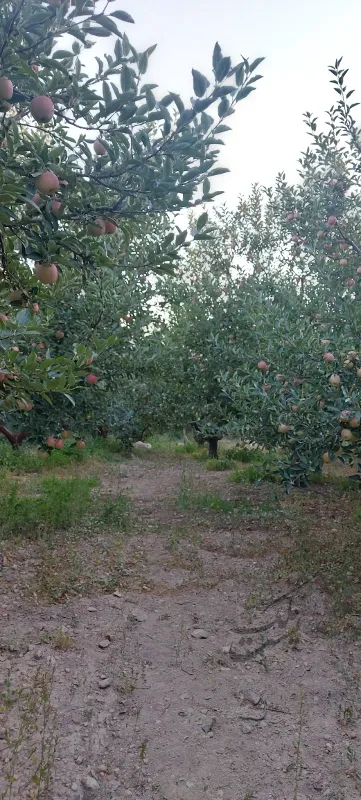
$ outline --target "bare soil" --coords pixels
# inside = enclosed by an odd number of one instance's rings
[[[31,798],[55,800],[257,800],[359,800],[361,793],[361,642],[344,630],[330,636],[331,602],[315,578],[304,580],[282,568],[282,557],[293,545],[294,530],[310,507],[317,526],[341,523],[344,499],[321,488],[287,498],[278,486],[254,487],[230,484],[226,473],[207,472],[196,461],[145,454],[144,458],[92,467],[100,475],[105,493],[126,492],[132,499],[132,522],[129,534],[81,531],[55,539],[51,551],[40,542],[6,542],[0,582],[0,797],[16,800]],[[207,492],[241,504],[237,513],[210,507],[182,507],[181,499]]]

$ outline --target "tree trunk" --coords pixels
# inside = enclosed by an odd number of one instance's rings
[[[27,437],[28,433],[27,432],[15,433],[11,432],[6,426],[0,426],[0,432],[7,438],[13,449],[18,448]]]
[[[218,457],[218,438],[216,437],[210,437],[208,440],[208,454],[210,459],[217,459]]]

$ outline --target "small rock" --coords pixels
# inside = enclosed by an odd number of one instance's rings
[[[248,690],[244,692],[244,696],[247,701],[253,705],[256,706],[260,703],[262,697],[260,693],[250,690]]]
[[[207,639],[209,635],[209,633],[203,629],[194,629],[191,634],[193,638],[198,639]]]
[[[78,790],[78,786],[76,782],[72,783],[71,788],[72,791],[75,792]]]
[[[222,647],[222,652],[225,654],[229,654],[230,652],[231,646],[229,645]]]
[[[98,789],[99,788],[99,784],[97,780],[88,774],[87,776],[81,779],[81,783],[84,789],[94,791]]]
[[[247,735],[252,733],[253,731],[253,730],[252,726],[246,723],[244,723],[241,725],[241,729],[242,733],[247,734]]]
[[[99,767],[99,771],[101,772],[105,772],[103,773],[107,772],[107,766],[104,764],[100,764]]]
[[[108,639],[102,639],[98,644],[99,648],[104,649],[106,649],[110,644],[110,640]]]
[[[6,736],[6,728],[4,727],[0,727],[0,739],[4,739]]]
[[[96,612],[97,610],[97,608],[92,606],[91,606],[87,608],[87,611],[90,612]]]
[[[41,660],[43,657],[43,652],[42,650],[38,650],[34,652],[33,657],[36,660]]]
[[[83,757],[79,756],[77,758],[76,756],[75,762],[76,764],[81,765],[83,762]]]
[[[202,730],[207,734],[211,732],[215,724],[216,720],[217,719],[213,718],[207,722],[203,725],[202,726]]]
[[[129,618],[134,621],[141,622],[145,622],[147,618],[147,616],[142,609],[134,609],[129,613]]]
[[[98,681],[98,685],[100,689],[104,689],[108,688],[111,684],[111,679],[109,678],[105,678]]]

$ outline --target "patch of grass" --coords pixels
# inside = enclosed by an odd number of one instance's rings
[[[107,527],[107,529],[111,528],[120,531],[125,532],[129,531],[130,523],[130,501],[125,495],[119,494],[117,496],[103,497],[99,498],[100,505],[99,506],[96,517],[98,523]]]
[[[6,693],[0,692],[0,701],[1,723],[5,722],[5,738],[8,756],[0,777],[0,792],[2,800],[11,800],[14,796],[29,797],[39,800],[52,795],[52,783],[57,742],[57,723],[56,714],[51,704],[51,696],[54,684],[54,672],[38,670],[29,687],[17,688],[13,687],[11,673],[5,681]],[[16,710],[17,724],[7,724],[6,713],[9,709],[8,697],[12,697],[10,706]]]
[[[266,459],[267,455],[264,451],[254,448],[248,448],[239,446],[236,446],[223,450],[224,455],[227,459],[235,461],[239,461],[243,463],[254,463],[252,462],[262,463]]]
[[[127,458],[129,455],[122,441],[110,436],[105,438],[100,436],[98,437],[90,439],[86,441],[87,446],[84,452],[87,456],[93,457],[99,460],[112,462],[113,461],[118,461],[120,457]]]
[[[191,481],[185,477],[183,477],[177,501],[178,508],[182,510],[212,510],[220,512],[229,513],[234,511],[236,504],[233,500],[228,500],[223,498],[218,495],[206,492],[196,490]]]
[[[84,460],[84,454],[76,449],[72,449],[67,452],[55,450],[48,457],[44,459],[39,456],[39,450],[25,445],[18,449],[13,449],[5,440],[0,440],[0,469],[17,474],[26,473],[38,473],[49,470],[71,466],[74,461],[80,461]]]
[[[232,469],[232,462],[228,460],[225,456],[224,458],[214,459],[208,459],[205,465],[207,471],[224,471]]]
[[[339,522],[331,524],[325,520],[316,529],[310,520],[304,517],[294,531],[295,539],[295,546],[284,557],[284,561],[287,571],[297,572],[306,580],[314,577],[331,596],[336,613],[342,616],[349,615],[357,617],[361,611],[361,529],[351,518],[344,523]]]
[[[255,483],[261,480],[263,476],[263,471],[259,466],[251,465],[246,468],[241,470],[233,470],[230,476],[230,481],[237,483]]]
[[[70,528],[82,519],[88,510],[91,499],[91,489],[98,483],[97,479],[78,477],[68,479],[60,479],[56,477],[48,477],[43,479],[39,488],[39,493],[35,496],[20,496],[18,483],[5,482],[1,489],[0,518],[0,532],[4,537],[12,535],[24,535],[34,539],[50,530]]]

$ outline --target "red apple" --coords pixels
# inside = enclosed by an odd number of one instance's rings
[[[94,374],[91,373],[87,375],[85,379],[85,382],[90,385],[95,385],[97,382],[98,381],[98,377]]]

